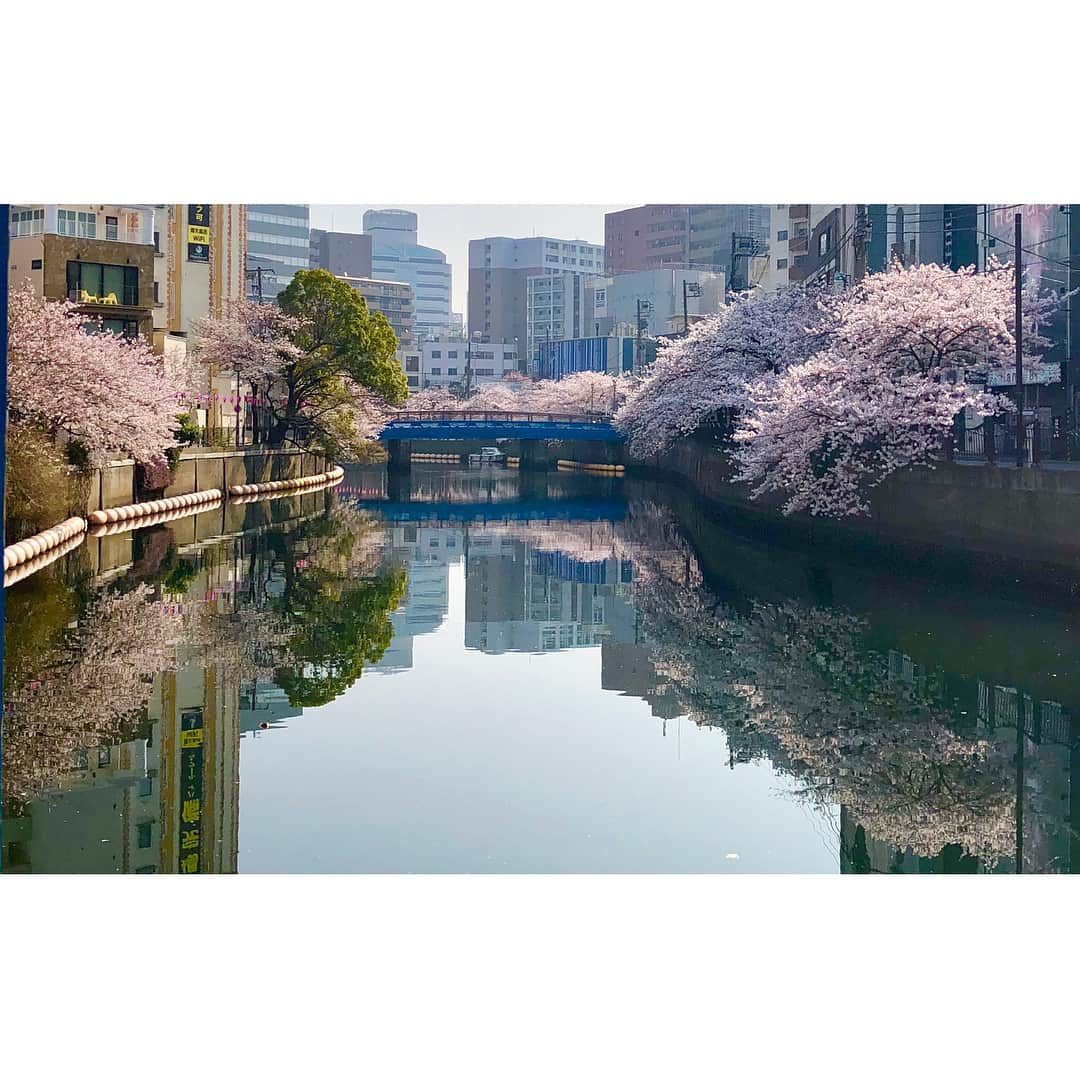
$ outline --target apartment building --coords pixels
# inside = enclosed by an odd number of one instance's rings
[[[11,206],[9,222],[10,251],[9,280],[14,288],[29,280],[36,294],[53,300],[70,299],[86,318],[88,328],[153,340],[155,210],[151,204],[22,204]]]
[[[469,241],[468,326],[470,333],[479,333],[485,340],[517,343],[518,351],[527,356],[528,338],[528,278],[552,271],[598,274],[603,271],[604,249],[598,244],[543,236],[524,238],[488,237]]]

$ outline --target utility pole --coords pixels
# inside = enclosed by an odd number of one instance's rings
[[[1022,213],[1016,212],[1014,219],[1014,276],[1015,298],[1015,373],[1017,389],[1017,406],[1018,412],[1016,442],[1016,468],[1022,468],[1024,463],[1024,411],[1025,393],[1023,373],[1022,275]]]
[[[248,277],[253,277],[256,283],[255,294],[257,300],[261,303],[263,299],[263,280],[262,275],[265,273],[269,274],[273,272],[271,268],[266,268],[259,266],[247,270]]]
[[[853,277],[855,282],[861,281],[866,274],[867,264],[867,252],[869,237],[867,204],[856,204],[856,217],[853,241]]]
[[[643,332],[647,327],[647,315],[652,306],[650,301],[637,299],[637,329],[636,358],[637,372],[641,371],[643,367]]]

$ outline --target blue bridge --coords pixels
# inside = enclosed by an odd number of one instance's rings
[[[401,411],[383,429],[379,437],[384,443],[417,440],[493,440],[500,439],[623,442],[625,437],[613,426],[608,417],[591,414],[541,413],[493,411],[439,411],[435,412]]]
[[[374,511],[389,522],[405,524],[448,523],[475,523],[622,520],[626,513],[626,501],[615,499],[515,500],[478,502],[420,501],[402,501],[375,499],[353,499],[353,505],[360,509]]]

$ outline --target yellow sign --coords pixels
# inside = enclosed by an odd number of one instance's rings
[[[210,239],[210,228],[206,226],[189,225],[188,226],[188,244],[196,244],[209,245]]]
[[[180,740],[180,744],[181,748],[191,748],[198,747],[203,745],[203,729],[193,729],[189,730],[181,731]]]

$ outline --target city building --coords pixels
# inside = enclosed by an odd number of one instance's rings
[[[444,622],[449,610],[449,563],[459,561],[464,549],[465,530],[461,528],[400,525],[392,529],[388,555],[391,561],[407,568],[408,577],[406,594],[399,607],[391,616],[394,635],[383,656],[367,670],[392,673],[410,669],[413,663],[413,642],[416,637],[435,632]]]
[[[750,284],[771,291],[787,285],[789,280],[788,272],[790,261],[789,243],[790,225],[789,204],[775,204],[769,208],[769,249],[764,258],[764,266],[761,265],[761,257],[757,257],[751,264],[751,277]]]
[[[754,204],[710,204],[689,206],[689,266],[694,267],[713,267],[724,272],[729,289],[740,292],[749,286],[749,261],[767,252],[769,248],[770,210],[769,206]]]
[[[155,211],[153,205],[117,204],[26,204],[11,206],[9,225],[10,246],[9,279],[14,288],[29,280],[36,294],[52,300],[68,299],[74,302],[89,326],[131,337],[142,335],[148,342],[153,340],[155,259]]]
[[[308,205],[278,204],[253,204],[248,206],[247,264],[250,294],[263,299],[272,299],[288,285],[297,270],[310,267],[309,209]]]
[[[358,291],[364,298],[370,310],[382,312],[390,322],[401,346],[408,348],[415,344],[413,290],[407,282],[338,275]]]
[[[499,535],[469,535],[466,563],[465,647],[492,653],[512,651],[541,652],[561,649],[599,646],[605,642],[634,642],[636,621],[628,585],[624,580],[625,568],[619,559],[608,557],[586,562],[557,551],[539,550],[522,541]]]
[[[552,270],[583,272],[590,274],[602,274],[604,254],[600,245],[541,236],[525,238],[489,237],[473,240],[469,244],[468,325],[469,333],[478,333],[486,340],[518,343],[519,352],[527,357],[528,321],[528,278]]]
[[[193,325],[206,316],[221,317],[231,304],[247,296],[246,261],[247,208],[241,204],[159,204],[155,206],[154,242],[153,331],[154,349],[165,357],[166,366],[183,362]],[[233,372],[208,372],[200,406],[194,411],[200,423],[214,430],[235,422],[235,416],[226,400],[235,393]]]
[[[511,343],[471,342],[449,337],[418,342],[415,348],[405,353],[403,366],[411,388],[445,387],[470,392],[479,386],[499,382],[518,370],[517,348]]]
[[[688,204],[650,204],[605,214],[605,239],[604,260],[606,273],[611,274],[667,267],[687,267],[690,261],[688,242],[689,238],[690,208]]]
[[[414,298],[414,330],[418,338],[447,336],[451,327],[452,271],[443,251],[418,244],[417,236],[417,214],[398,209],[368,210],[363,215],[363,230],[372,242],[372,278],[406,283],[411,286]]]
[[[586,285],[591,275],[581,272],[553,270],[536,275],[530,275],[526,280],[527,313],[526,350],[523,356],[531,365],[536,359],[536,350],[539,343],[551,340],[584,337],[590,332],[590,313],[585,302]]]
[[[559,380],[569,375],[584,371],[592,371],[615,375],[637,371],[646,366],[655,359],[657,342],[655,338],[623,335],[619,336],[578,338],[540,342],[530,374],[537,378]]]
[[[608,274],[660,269],[712,268],[723,272],[733,288],[744,288],[747,276],[747,260],[767,250],[769,237],[769,206],[755,204],[649,204],[605,214],[605,269]]]
[[[309,267],[313,269],[324,269],[335,275],[362,278],[373,278],[372,246],[372,237],[365,234],[335,232],[319,229],[310,229]]]
[[[788,204],[788,282],[816,281],[826,277],[845,282],[855,279],[855,231],[857,206],[850,204]]]
[[[725,275],[721,272],[709,270],[657,269],[621,273],[605,278],[590,279],[585,303],[593,309],[587,321],[595,336],[612,335],[638,335],[639,313],[642,324],[640,329],[647,336],[661,336],[684,329],[684,283],[686,287],[685,313],[690,321],[718,312],[725,302]]]

